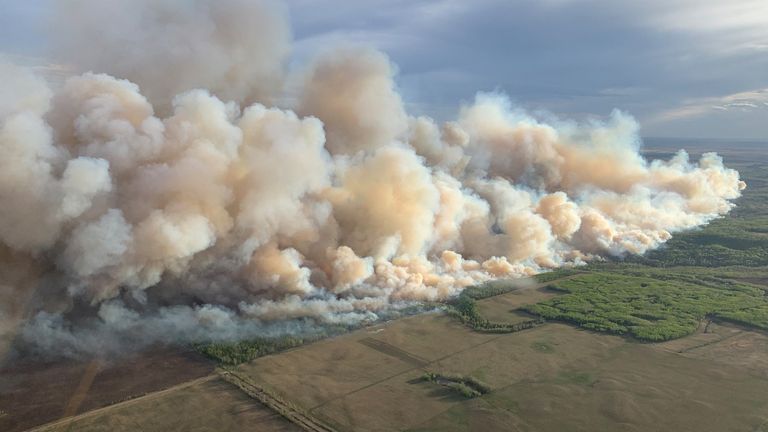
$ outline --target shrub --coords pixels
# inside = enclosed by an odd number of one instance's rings
[[[443,385],[456,391],[467,398],[471,398],[478,397],[491,391],[490,386],[472,377],[459,375],[438,373],[426,371],[422,376],[422,380]]]

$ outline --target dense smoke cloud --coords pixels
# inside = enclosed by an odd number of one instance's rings
[[[182,92],[198,88],[208,89],[223,99],[242,103],[269,102],[280,93],[291,45],[290,28],[281,4],[268,0],[229,0],[223,1],[201,0],[70,0],[58,3],[56,18],[51,24],[55,33],[53,55],[66,63],[74,63],[78,70],[103,72],[138,83],[156,107],[167,108],[174,96]]]
[[[725,168],[717,154],[706,154],[695,163],[682,150],[669,161],[647,161],[641,156],[637,122],[617,111],[604,123],[543,122],[512,106],[502,94],[480,94],[451,122],[440,125],[430,118],[407,116],[393,79],[395,69],[383,53],[361,48],[333,49],[319,56],[307,72],[295,110],[259,105],[278,93],[287,49],[287,26],[272,3],[229,1],[84,2],[65,10],[63,27],[84,29],[62,37],[79,45],[96,28],[106,31],[90,52],[69,58],[83,69],[106,70],[114,75],[90,72],[72,77],[56,90],[28,72],[9,64],[0,65],[0,199],[0,319],[6,340],[19,330],[22,340],[42,349],[72,356],[79,352],[116,351],[122,340],[134,347],[154,342],[237,338],[308,328],[314,323],[351,324],[373,319],[414,302],[446,299],[466,286],[494,278],[524,276],[609,255],[641,254],[664,243],[675,232],[699,226],[729,211],[744,185],[736,171]],[[116,10],[130,18],[118,23],[105,19]]]

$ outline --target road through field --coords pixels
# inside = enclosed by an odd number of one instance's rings
[[[243,377],[231,371],[221,371],[220,374],[222,378],[236,386],[252,398],[257,400],[301,428],[309,432],[337,432],[332,427],[313,417],[313,416],[298,409],[291,404],[277,397]]]

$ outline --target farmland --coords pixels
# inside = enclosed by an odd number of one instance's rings
[[[256,403],[246,395],[228,383],[213,375],[140,398],[121,403],[104,409],[92,411],[71,419],[66,419],[38,429],[40,431],[112,431],[116,430],[157,431],[181,430],[216,431],[234,431],[257,430],[267,432],[285,432],[302,430],[269,409]]]
[[[761,397],[768,385],[768,379],[760,362],[768,353],[765,335],[723,325],[708,335],[707,345],[680,353],[665,344],[638,344],[616,336],[594,333],[555,323],[520,332],[505,334],[481,334],[438,314],[408,318],[280,354],[264,357],[238,368],[238,374],[291,400],[339,430],[534,430],[561,430],[566,423],[570,430],[672,430],[684,427],[702,431],[753,430],[768,418],[768,403]],[[492,391],[478,398],[467,399],[448,389],[437,387],[420,378],[427,371],[439,371],[444,374],[470,376],[489,384]],[[755,352],[748,368],[730,364],[732,359],[717,352],[731,352],[732,332],[750,343],[743,349]],[[530,290],[532,300],[539,295],[535,288]],[[505,296],[526,297],[518,293]]]
[[[0,408],[4,413],[0,418],[0,431],[19,431],[66,416],[75,415],[137,397],[209,375],[215,366],[198,354],[188,349],[168,348],[156,348],[112,362],[86,361],[33,362],[4,366],[0,371]]]

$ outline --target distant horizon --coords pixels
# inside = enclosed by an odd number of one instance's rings
[[[690,137],[668,136],[647,136],[641,135],[642,141],[651,140],[659,140],[682,141],[698,141],[721,142],[731,142],[743,144],[764,144],[768,145],[768,138],[740,138],[718,137]]]

